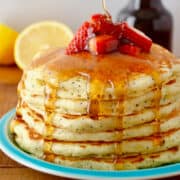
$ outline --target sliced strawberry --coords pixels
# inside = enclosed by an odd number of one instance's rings
[[[148,52],[149,52],[152,45],[152,40],[143,33],[140,31],[132,27],[131,27],[126,23],[124,23],[123,37],[129,40],[141,48],[143,51]]]
[[[94,31],[96,34],[97,35],[107,34],[111,35],[112,32],[115,27],[112,21],[107,15],[101,14],[96,14],[91,17],[91,22],[94,26]]]
[[[114,51],[118,49],[118,45],[121,44],[119,48],[119,51],[123,53],[135,56],[139,54],[141,50],[145,52],[149,52],[152,45],[152,40],[144,34],[136,29],[132,27],[131,27],[125,22],[123,22],[115,24],[113,23],[111,17],[108,16],[104,14],[96,14],[91,17],[91,21],[89,22],[85,22],[79,29],[76,34],[74,38],[69,45],[66,50],[66,54],[70,55],[74,53],[77,53],[81,51],[88,50],[93,53],[96,54],[103,54],[108,53]]]
[[[91,22],[94,26],[94,31],[98,36],[98,34],[100,35],[105,34],[112,35],[120,39],[122,36],[123,31],[125,23],[120,23],[114,24],[110,18],[103,14],[96,14],[91,17]]]
[[[141,50],[140,48],[134,45],[130,44],[123,44],[125,45],[121,45],[119,48],[119,52],[124,53],[122,54],[127,54],[132,56],[136,56],[140,54]]]
[[[104,22],[109,20],[110,19],[106,16],[108,15],[102,14],[95,14],[91,16],[91,22],[93,23],[100,22]]]
[[[118,39],[110,35],[100,35],[98,36],[97,36],[89,40],[89,51],[94,54],[96,55],[101,54],[109,53],[113,51],[117,50],[119,42]]]
[[[93,33],[93,28],[91,24],[92,23],[86,22],[79,28],[79,29],[75,35],[75,36],[71,42],[70,43],[66,50],[66,54],[69,55],[85,50],[89,39],[90,38],[94,36]]]
[[[114,28],[112,30],[111,34],[119,39],[121,39],[123,35],[125,25],[127,24],[123,22],[121,23],[114,24]]]

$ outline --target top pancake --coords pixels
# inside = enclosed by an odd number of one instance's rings
[[[124,96],[136,96],[159,87],[173,79],[174,79],[176,73],[180,72],[178,68],[174,69],[174,64],[178,64],[180,62],[175,62],[175,57],[167,50],[159,46],[154,44],[151,49],[151,53],[148,54],[142,53],[137,57],[130,56],[118,53],[114,53],[105,55],[95,56],[87,52],[78,53],[77,55],[69,56],[65,55],[64,51],[61,49],[56,50],[34,61],[26,72],[25,75],[27,90],[31,85],[31,90],[36,87],[37,92],[39,91],[38,87],[42,87],[45,83],[48,89],[53,88],[61,91],[62,98],[79,99],[124,99]]]
[[[143,110],[147,108],[155,108],[158,110],[161,106],[174,103],[179,97],[174,95],[179,94],[179,80],[178,78],[180,70],[176,66],[180,64],[171,53],[165,49],[159,46],[154,44],[151,49],[151,53],[142,53],[137,57],[130,56],[118,53],[114,53],[103,55],[95,56],[87,52],[78,53],[72,56],[65,55],[64,50],[58,49],[34,61],[30,67],[25,73],[19,86],[18,91],[19,89],[20,98],[28,104],[40,109],[46,108],[51,111],[56,111],[60,109],[59,113],[77,115],[87,114],[95,118],[100,115],[129,115]],[[173,96],[174,100],[168,98]],[[111,111],[113,107],[116,112]],[[99,111],[99,107],[104,110]],[[106,102],[102,102],[102,100],[106,100]],[[67,113],[65,109],[69,109]]]

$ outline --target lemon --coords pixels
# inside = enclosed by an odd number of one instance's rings
[[[58,22],[52,21],[44,21],[42,22],[36,23],[29,26],[22,31],[16,40],[14,52],[16,64],[22,69],[26,69],[32,60],[35,55],[43,50],[51,48],[61,47],[62,48],[67,46],[72,39],[73,38],[73,34],[69,27],[64,24]]]
[[[14,62],[14,57],[13,53],[15,41],[18,35],[18,33],[16,31],[9,27],[3,24],[0,24],[0,64],[6,65],[13,64]]]

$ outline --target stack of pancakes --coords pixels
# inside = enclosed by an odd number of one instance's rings
[[[171,53],[159,46],[154,44],[149,54],[142,53],[137,57],[114,53],[106,55],[94,56],[87,52],[83,52],[72,56],[65,55],[64,51],[57,49],[33,62],[30,68],[24,72],[24,75],[18,87],[18,92],[19,98],[15,117],[11,124],[11,130],[17,143],[23,150],[43,159],[54,163],[81,168],[109,170],[134,169],[152,167],[180,161],[180,63]]]

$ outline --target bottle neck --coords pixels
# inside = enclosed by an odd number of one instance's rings
[[[163,4],[162,4],[161,0],[130,0],[131,7],[134,9],[138,9],[149,8],[159,9],[163,8]]]

